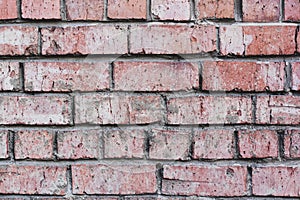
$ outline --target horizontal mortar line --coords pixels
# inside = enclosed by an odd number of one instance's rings
[[[185,54],[127,54],[101,54],[79,55],[70,54],[64,55],[43,55],[21,56],[14,56],[0,55],[0,61],[12,61],[28,63],[33,62],[43,61],[62,62],[72,62],[95,61],[111,61],[109,62],[118,61],[179,61],[193,61],[191,62],[204,61],[239,61],[266,62],[277,61],[300,62],[300,54],[296,55],[272,55],[240,56],[236,56],[230,55],[226,56],[218,55],[214,53],[207,53]]]
[[[78,165],[113,165],[111,166],[118,165],[128,165],[132,166],[149,165],[158,165],[156,164],[179,166],[184,165],[192,165],[209,167],[212,166],[249,166],[253,167],[276,166],[284,166],[295,167],[300,166],[300,160],[286,160],[282,161],[273,159],[274,160],[254,159],[238,159],[216,160],[189,160],[185,161],[179,160],[167,160],[133,159],[105,159],[91,160],[86,159],[82,160],[63,160],[59,161],[53,160],[17,160],[13,161],[9,160],[0,160],[0,166],[34,166],[40,167],[44,166],[63,167]]]
[[[159,24],[168,24],[185,25],[190,24],[201,25],[205,25],[209,24],[217,26],[227,25],[250,26],[295,26],[299,25],[299,22],[287,21],[281,22],[277,21],[271,22],[242,22],[244,21],[239,22],[234,20],[230,20],[226,19],[222,20],[207,19],[183,20],[179,21],[173,20],[151,20],[151,21],[135,19],[136,20],[128,19],[123,20],[119,19],[112,20],[114,19],[104,21],[88,20],[72,20],[74,21],[68,20],[65,21],[61,20],[51,20],[47,19],[41,20],[23,20],[17,19],[19,20],[0,20],[0,27],[3,26],[25,25],[34,26],[44,27],[55,26],[88,26],[92,25],[111,24],[117,24],[115,25],[121,24],[128,25]]]
[[[230,130],[237,130],[237,131],[250,129],[257,130],[272,130],[277,131],[294,130],[298,130],[300,127],[300,125],[278,125],[266,124],[268,125],[261,124],[257,124],[239,125],[241,124],[233,125],[230,124],[226,125],[219,124],[211,125],[178,125],[144,124],[138,125],[134,124],[122,125],[79,125],[77,124],[73,126],[62,126],[40,125],[18,125],[0,126],[0,130],[4,130],[17,131],[26,129],[27,130],[40,130],[59,131],[82,130],[95,130],[99,129],[101,131],[125,129],[129,130],[134,129],[148,130],[152,128],[158,129],[181,130],[217,130],[221,129]]]
[[[63,91],[65,92],[57,91],[24,91],[26,92],[20,91],[0,91],[0,96],[17,96],[32,97],[37,96],[41,97],[46,96],[53,96],[62,97],[86,95],[93,95],[114,96],[112,95],[121,96],[165,96],[168,98],[177,98],[196,97],[201,96],[232,97],[236,97],[267,96],[274,96],[278,95],[285,96],[300,96],[300,91],[289,91],[291,92],[283,91],[256,91],[258,92],[252,91],[210,91],[204,90],[170,91],[139,91],[131,90],[133,91],[108,90],[98,91]]]

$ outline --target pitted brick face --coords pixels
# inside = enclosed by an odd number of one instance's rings
[[[300,13],[300,0],[43,0],[0,0],[0,199],[51,200],[71,199],[104,200],[211,200],[231,199],[252,200],[300,199],[300,172],[299,168],[300,150],[300,35],[299,31]]]

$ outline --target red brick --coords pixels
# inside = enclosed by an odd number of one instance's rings
[[[282,96],[276,95],[278,96],[258,96],[257,101],[257,110],[256,114],[257,118],[257,123],[262,124],[300,124],[300,97],[296,96]]]
[[[49,55],[82,54],[122,54],[127,53],[127,26],[113,25],[92,25],[88,26],[72,26],[61,28],[63,27],[41,28],[42,40],[42,55]]]
[[[170,195],[188,195],[211,196],[243,196],[247,194],[247,171],[246,167],[238,166],[197,166],[193,165],[177,166],[170,166],[166,165],[163,170],[162,193]]]
[[[298,90],[299,92],[300,88],[300,64],[299,62],[297,63],[292,63],[292,90]]]
[[[114,62],[114,81],[116,90],[131,91],[131,90],[138,91],[165,91],[186,90],[190,90],[194,88],[199,88],[199,72],[198,68],[197,63],[183,62],[119,62]]]
[[[164,20],[189,20],[191,15],[190,10],[191,12],[190,1],[191,0],[180,0],[182,1],[174,0],[153,0],[151,3],[151,12],[155,19]]]
[[[108,0],[107,13],[108,18],[117,19],[146,19],[147,15],[147,4],[146,0],[129,0],[125,1],[115,0]]]
[[[61,18],[60,13],[60,0],[34,0],[36,1],[28,0],[22,0],[22,17],[26,19],[59,19]]]
[[[0,172],[1,176],[0,189],[1,194],[28,194],[35,195],[39,194],[46,195],[46,194],[51,195],[62,195],[66,194],[67,186],[66,171],[66,167],[44,166],[0,166]]]
[[[278,139],[276,131],[266,130],[242,130],[244,131],[240,131],[238,135],[239,139],[239,144],[240,154],[242,158],[265,158],[269,157],[276,158],[278,155]]]
[[[109,64],[105,62],[83,63],[75,62],[32,62],[24,64],[25,88],[26,91],[53,91],[57,92],[66,91],[72,91],[76,90],[83,91],[93,91],[104,90],[109,88],[109,78],[110,80]]]
[[[102,124],[146,124],[151,123],[158,122],[162,121],[163,115],[163,110],[162,101],[159,96],[134,96],[108,95],[104,95],[96,94],[92,95],[86,94],[86,95],[75,96],[75,122],[81,124],[79,123]]]
[[[243,0],[243,21],[252,22],[250,21],[259,22],[270,22],[279,21],[280,15],[280,0],[255,0],[257,1],[249,0]]]
[[[250,97],[232,96],[193,96],[189,97],[172,98],[167,101],[168,112],[167,115],[167,120],[169,124],[230,124],[251,123],[252,119],[252,105]]]
[[[296,26],[258,26],[242,26],[234,25],[232,26],[224,26],[220,27],[220,44],[221,54],[225,55],[229,54],[244,55],[287,55],[294,54],[296,50],[295,36]],[[282,37],[283,34],[286,37]]]
[[[190,138],[190,131],[178,130],[171,130],[153,129],[150,141],[149,158],[152,159],[174,160],[188,160],[189,156]]]
[[[66,0],[66,7],[67,19],[70,20],[103,20],[104,12],[104,1],[102,0],[96,0],[98,1],[92,0]]]
[[[14,145],[15,157],[17,159],[53,159],[53,150],[54,138],[54,134],[55,133],[44,130],[40,131],[32,130],[34,131],[20,131],[16,132],[15,137],[15,147]]]
[[[156,176],[156,167],[152,165],[140,165],[136,166],[130,165],[88,165],[78,165],[76,166],[72,166],[73,192],[75,194],[136,194],[151,193],[155,193],[157,189]]]
[[[0,159],[5,159],[9,157],[9,153],[8,155],[9,149],[9,132],[7,131],[0,131]]]
[[[1,62],[0,65],[0,91],[18,91],[21,89],[20,76],[19,63],[15,62]]]
[[[120,128],[116,130],[107,130],[103,135],[104,157],[107,158],[144,158],[144,152],[145,146],[146,136],[145,132],[141,129],[124,129]]]
[[[3,26],[1,27],[0,28],[0,55],[30,55],[37,54],[38,52],[38,31],[37,27],[21,26]]]
[[[0,124],[8,125],[9,124],[16,124],[39,125],[65,125],[71,123],[71,112],[70,107],[71,99],[67,96],[54,96],[0,96]]]
[[[18,9],[17,6],[17,1],[15,0],[2,0],[0,3],[0,18],[1,20],[10,19],[14,19],[18,18],[17,9]]]
[[[195,130],[194,133],[194,143],[193,158],[196,159],[232,159],[234,156],[235,151],[234,148],[234,131],[232,130],[218,130],[213,129],[211,130]]]
[[[271,166],[269,167],[257,167],[253,169],[253,178],[252,176],[253,184],[253,194],[263,196],[291,196],[299,197],[300,183],[300,167],[278,166]]]
[[[274,91],[284,91],[285,75],[285,62],[247,62],[225,61],[205,61],[203,63],[202,78],[203,80],[202,87],[204,90],[217,91],[222,91],[223,90],[228,91],[232,90],[253,91],[263,91],[267,90]]]
[[[152,25],[137,25],[131,27],[130,42],[130,52],[133,53],[158,54],[188,54],[208,52],[216,51],[216,31],[215,26],[207,25],[197,25],[193,26],[185,25],[160,25],[154,24]]]
[[[285,20],[294,21],[300,21],[300,4],[299,0],[285,0],[284,8],[285,8],[284,12],[285,16]]]
[[[300,42],[300,33],[298,32],[300,32],[298,29],[297,32],[297,39],[296,37],[297,43],[297,52],[300,53],[300,44],[299,46]]]
[[[57,134],[57,149],[58,155],[56,156],[60,159],[78,159],[95,158],[99,158],[100,150],[100,139],[99,130],[73,130],[71,131],[59,131]]]
[[[284,145],[285,151],[284,149],[285,155],[286,157],[291,158],[300,158],[300,130],[290,130],[285,136],[284,141]]]
[[[197,17],[198,19],[209,18],[234,18],[234,0],[196,0]]]

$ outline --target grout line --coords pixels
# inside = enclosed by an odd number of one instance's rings
[[[108,20],[108,0],[104,0],[104,9],[103,7],[104,11],[103,16],[103,20],[106,21]]]
[[[256,117],[257,109],[257,97],[258,96],[254,95],[252,97],[251,95],[252,105],[252,123],[255,124],[257,120],[257,115]]]
[[[25,72],[24,65],[23,63],[19,63],[20,77],[20,88],[22,92],[25,92]]]
[[[61,13],[60,11],[62,21],[67,21],[67,11],[66,4],[65,0],[60,0],[60,9]]]
[[[278,157],[280,161],[284,159],[285,158],[284,145],[284,138],[285,132],[283,130],[279,130],[278,132],[277,130],[278,142],[278,153],[279,151]]]
[[[242,0],[235,0],[234,5],[235,5],[235,9],[234,9],[235,11],[235,15],[234,13],[235,17],[235,20],[238,22],[242,22],[243,20],[243,11],[242,4]]]
[[[18,19],[22,19],[22,0],[17,0],[17,6],[18,10],[17,8],[17,13]]]
[[[235,130],[233,134],[234,134],[234,145],[235,153],[234,157],[235,159],[239,159],[242,158],[241,153],[240,155],[239,140],[239,134],[237,130]]]
[[[291,86],[292,82],[292,70],[291,63],[285,62],[284,73],[285,71],[285,76],[284,89],[286,92],[290,92],[291,90],[292,84]]]
[[[279,7],[280,11],[280,15],[279,22],[283,22],[285,19],[285,9],[284,0],[280,0],[280,9]]]
[[[147,3],[147,8],[146,19],[148,22],[152,21],[152,4],[151,0],[147,0],[146,5]]]
[[[196,5],[197,7],[196,2],[198,0],[190,0],[190,20],[196,20],[197,18],[197,11],[196,13],[197,8]]]
[[[252,196],[253,194],[253,182],[252,177],[253,171],[252,166],[248,166],[247,169],[247,181],[248,185],[247,186],[248,190],[247,188],[248,192],[248,196]]]
[[[15,133],[16,132],[12,131],[7,132],[9,133],[9,156],[11,161],[15,161]]]
[[[158,186],[157,190],[157,194],[162,194],[162,187],[163,171],[163,165],[159,163],[159,164],[156,165],[157,169],[156,175],[157,179],[157,188]]]

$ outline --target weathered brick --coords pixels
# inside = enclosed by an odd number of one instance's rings
[[[1,179],[0,186],[0,190],[1,194],[29,194],[34,195],[39,194],[46,195],[62,195],[66,194],[67,186],[66,167],[45,166],[15,166],[0,166]]]
[[[1,62],[0,65],[0,91],[17,91],[21,89],[20,76],[19,63],[15,62]]]
[[[189,20],[191,15],[190,10],[191,12],[191,9],[190,4],[191,4],[190,0],[180,0],[182,1],[174,0],[153,0],[151,3],[151,12],[155,19],[162,20]]]
[[[98,94],[90,95],[89,94],[85,95],[75,96],[75,123],[106,124],[146,124],[151,123],[158,122],[162,121],[163,117],[163,110],[162,101],[159,96],[135,96],[107,95],[102,95]]]
[[[104,12],[104,0],[96,0],[98,1],[92,0],[66,0],[66,7],[67,19],[70,20],[103,20]]]
[[[144,157],[144,153],[146,137],[144,130],[140,129],[124,129],[120,128],[116,130],[109,130],[105,131],[103,135],[104,157],[107,158],[142,158]]]
[[[287,96],[277,95],[275,96],[258,96],[257,99],[257,111],[256,113],[257,123],[262,124],[300,124],[300,97],[296,96]]]
[[[239,139],[239,144],[240,154],[242,158],[265,158],[269,157],[276,158],[278,155],[278,137],[276,131],[268,130],[241,130],[243,131],[239,131],[238,135]]]
[[[30,62],[24,64],[25,90],[28,91],[72,91],[76,90],[83,91],[93,91],[104,90],[109,88],[109,79],[110,75],[109,70],[109,64],[106,62],[83,63],[75,62]]]
[[[38,31],[37,27],[23,26],[1,26],[0,29],[0,55],[33,55],[38,53]]]
[[[190,143],[190,131],[178,130],[169,130],[157,129],[153,129],[150,141],[149,156],[150,159],[154,159],[175,160],[188,160]]]
[[[194,133],[194,141],[193,158],[196,159],[229,159],[234,157],[235,150],[234,149],[234,131],[229,129],[230,130],[223,130],[214,129],[210,130],[195,130]]]
[[[296,62],[298,63],[292,63],[292,90],[298,90],[299,92],[300,88],[300,62]]]
[[[18,9],[17,6],[17,1],[15,0],[4,0],[0,1],[0,19],[3,20],[10,19],[14,19],[18,18],[17,9]]]
[[[300,4],[299,0],[285,0],[284,3],[284,8],[285,20],[292,21],[300,21]]]
[[[9,153],[8,155],[9,149],[9,132],[7,131],[0,131],[0,159],[5,159],[9,157]]]
[[[71,123],[71,99],[67,96],[0,96],[0,124],[6,124],[4,125],[13,124],[41,125],[65,125]]]
[[[234,0],[196,0],[196,11],[197,17],[198,19],[209,18],[234,18]]]
[[[285,82],[285,62],[247,62],[225,61],[206,61],[201,64],[203,65],[202,76],[203,81],[202,86],[203,90],[218,91],[222,91],[223,90],[228,91],[232,90],[253,91],[263,91],[267,90],[274,91],[283,91]]]
[[[296,49],[295,36],[296,26],[291,25],[287,26],[245,26],[234,25],[230,26],[220,26],[220,44],[221,54],[225,55],[229,54],[244,55],[290,55],[295,53]],[[282,37],[283,34],[286,37]]]
[[[163,169],[162,193],[172,195],[188,195],[211,196],[243,196],[247,194],[247,168],[240,166],[199,166],[193,165],[177,166],[173,166],[165,165]]]
[[[100,139],[99,130],[73,130],[69,131],[59,131],[57,134],[57,157],[60,159],[76,159],[99,158],[100,150]]]
[[[133,53],[158,54],[187,54],[209,52],[216,51],[216,31],[215,26],[209,25],[197,25],[193,26],[185,25],[160,25],[154,24],[152,25],[136,25],[131,27],[130,42],[130,52]]]
[[[123,25],[105,25],[101,25],[79,26],[70,26],[62,28],[63,27],[41,28],[42,40],[42,54],[49,55],[82,54],[123,54],[127,53],[127,26]]]
[[[30,131],[26,131],[19,131],[15,133],[15,141],[14,148],[15,158],[18,159],[53,159],[53,150],[54,138],[54,134],[55,133],[44,130],[38,131],[34,130]]]
[[[289,130],[287,134],[285,134],[284,143],[284,148],[285,156],[289,158],[300,158],[300,130]]]
[[[252,105],[250,97],[234,96],[192,96],[190,97],[170,98],[167,103],[167,120],[169,124],[230,124],[251,123],[252,119]]]
[[[60,0],[34,0],[36,1],[28,0],[22,0],[22,17],[26,19],[59,19],[61,18],[60,13]]]
[[[138,91],[163,91],[186,90],[190,90],[194,88],[199,88],[199,72],[198,68],[197,63],[185,62],[124,62],[120,61],[114,63],[114,81],[116,90],[131,91],[131,90]]]
[[[271,166],[269,167],[255,167],[253,170],[253,178],[252,176],[253,184],[252,182],[253,188],[253,194],[261,196],[292,196],[299,197],[300,185],[300,167],[278,166]]]
[[[257,1],[249,0],[243,0],[243,21],[247,21],[262,22],[270,22],[279,21],[280,15],[280,0],[255,0]]]
[[[147,15],[147,4],[146,0],[129,0],[125,1],[115,0],[108,0],[107,10],[107,14],[108,18],[117,19],[146,19]]]
[[[74,194],[136,194],[151,193],[155,193],[157,189],[156,176],[156,167],[153,165],[140,165],[136,166],[130,165],[77,165],[72,167],[73,191]]]

